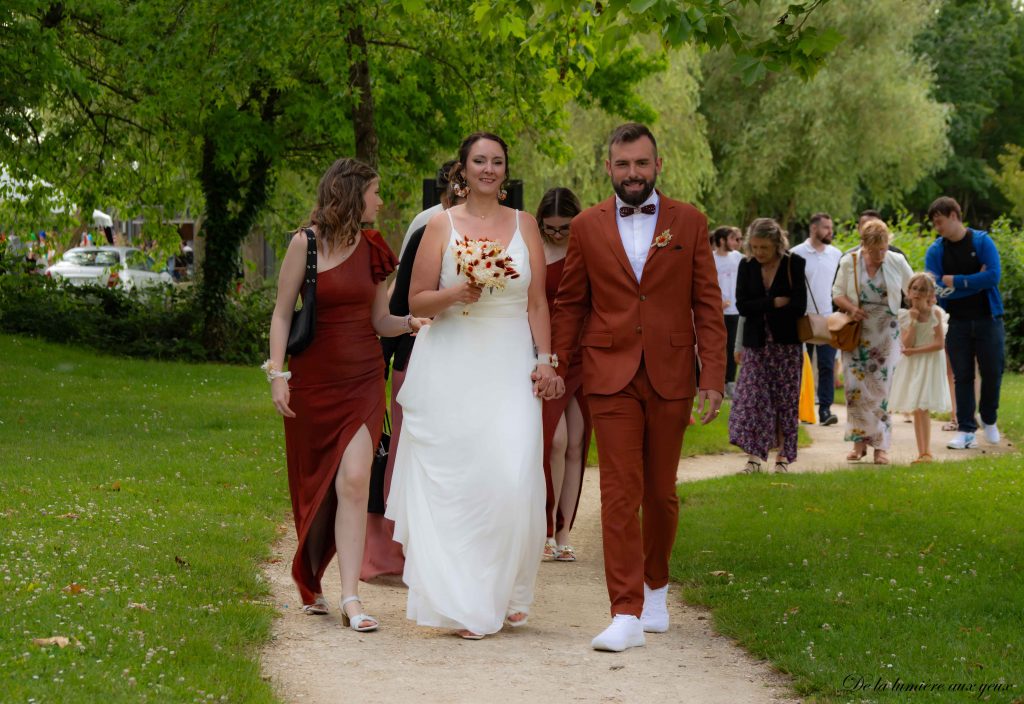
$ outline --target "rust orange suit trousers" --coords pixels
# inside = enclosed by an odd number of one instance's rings
[[[642,360],[636,374],[627,386],[614,395],[587,395],[599,453],[602,531],[606,578],[612,614],[641,615],[643,604],[643,583],[654,589],[664,587],[669,581],[669,560],[677,528],[679,502],[676,492],[676,475],[683,439],[692,408],[692,398],[669,400],[660,397],[653,389]]]

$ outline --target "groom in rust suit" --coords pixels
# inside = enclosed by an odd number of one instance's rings
[[[726,336],[715,264],[709,242],[706,217],[691,205],[664,197],[654,189],[662,164],[654,137],[646,126],[632,123],[619,126],[611,136],[606,166],[616,195],[574,217],[564,272],[556,298],[552,320],[552,347],[562,361],[556,370],[563,375],[578,342],[582,353],[583,383],[597,439],[600,462],[601,515],[606,578],[613,622],[591,642],[596,650],[620,651],[645,644],[645,632],[668,631],[667,589],[669,559],[677,528],[676,474],[684,434],[696,395],[704,424],[717,417],[724,389]],[[700,350],[700,393],[696,387],[695,358]]]

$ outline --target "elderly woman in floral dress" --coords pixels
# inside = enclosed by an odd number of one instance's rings
[[[842,256],[833,288],[835,308],[862,322],[859,344],[852,352],[843,352],[847,421],[846,440],[854,442],[854,447],[847,457],[847,461],[858,461],[866,456],[868,446],[874,448],[873,458],[874,464],[889,464],[888,451],[890,446],[892,422],[888,409],[888,400],[895,368],[900,356],[898,311],[901,303],[901,294],[905,291],[913,272],[903,255],[889,250],[890,232],[881,220],[869,219],[861,227],[861,247]]]

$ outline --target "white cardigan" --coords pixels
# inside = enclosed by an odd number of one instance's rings
[[[892,293],[900,289],[906,294],[908,284],[913,272],[905,257],[895,252],[889,251],[884,258],[882,265],[883,276],[888,294],[888,304],[894,315],[898,315],[901,303],[901,297]],[[858,270],[864,271],[863,259],[859,248],[853,252],[848,252],[841,258],[832,290],[833,299],[839,296],[846,296],[852,301],[859,303],[855,286],[855,275],[853,269],[853,253],[857,254]]]

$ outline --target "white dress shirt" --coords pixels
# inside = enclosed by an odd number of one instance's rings
[[[619,214],[619,207],[634,207],[624,202],[616,195],[616,221],[624,249],[629,260],[638,282],[641,280],[642,272],[654,238],[658,215],[659,198],[655,190],[641,206],[651,204],[655,205],[655,214],[645,214],[638,211],[625,218]]]
[[[809,239],[791,248],[790,252],[800,256],[806,261],[805,274],[807,279],[808,295],[806,314],[816,314],[827,315],[833,312],[832,293],[832,288],[842,254],[840,250],[832,245],[826,245],[823,251],[819,252],[813,247]]]
[[[727,304],[723,311],[723,315],[739,315],[735,302],[736,283],[739,263],[743,260],[744,256],[739,251],[731,251],[722,256],[716,251],[713,252],[717,271],[719,286],[722,293],[723,302]]]
[[[439,203],[431,207],[418,213],[411,222],[404,236],[399,253],[399,260],[404,252],[409,240],[414,232],[427,224],[433,215],[443,210],[443,206]]]

